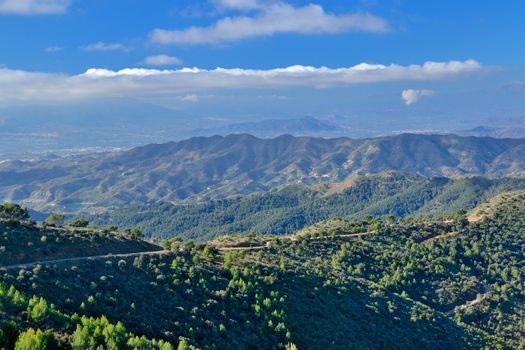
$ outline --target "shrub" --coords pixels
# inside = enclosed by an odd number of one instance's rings
[[[11,203],[6,203],[2,205],[0,205],[0,219],[3,219],[17,221],[28,220],[29,218],[28,210],[27,208],[23,208],[17,204]]]
[[[85,228],[86,227],[89,225],[89,221],[88,221],[84,219],[80,218],[73,221],[68,224],[71,227]]]
[[[50,215],[45,219],[44,224],[45,225],[51,226],[55,226],[63,224],[65,218],[64,214],[59,213],[55,213]]]

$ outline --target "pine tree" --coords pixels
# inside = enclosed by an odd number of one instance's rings
[[[191,349],[189,344],[187,340],[182,338],[178,345],[177,350],[189,350]]]
[[[15,345],[15,350],[43,350],[47,349],[48,342],[52,336],[49,331],[43,332],[39,329],[36,331],[31,328],[25,332],[21,333]]]

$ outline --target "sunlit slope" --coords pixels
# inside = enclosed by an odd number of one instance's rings
[[[308,184],[343,181],[350,175],[361,175],[393,171],[405,172],[427,176],[444,176],[451,177],[474,175],[523,177],[525,157],[523,153],[525,139],[503,139],[464,137],[449,135],[426,135],[404,134],[396,136],[357,140],[343,138],[329,139],[306,137],[281,136],[273,139],[262,139],[243,134],[237,135],[192,138],[184,141],[149,145],[122,152],[97,154],[72,158],[26,162],[14,161],[0,163],[0,197],[5,200],[23,203],[35,209],[64,208],[70,210],[89,207],[104,207],[162,200],[166,201],[185,200],[192,201],[225,197],[236,194],[248,194],[300,183]]]

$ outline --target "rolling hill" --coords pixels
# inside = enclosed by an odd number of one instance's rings
[[[523,177],[525,173],[525,139],[503,139],[464,137],[449,135],[426,135],[404,134],[396,136],[357,140],[342,138],[329,139],[306,137],[281,136],[273,139],[262,139],[243,134],[237,135],[192,138],[184,141],[149,145],[125,151],[38,161],[5,161],[0,164],[0,199],[21,203],[35,209],[75,211],[81,208],[104,207],[160,201],[196,201],[264,191],[298,183],[306,184],[341,181],[352,175],[361,175],[393,171],[398,171],[430,176],[456,177],[474,175]]]
[[[330,220],[291,236],[279,237],[250,235],[239,238],[218,239],[204,246],[173,240],[162,243],[170,253],[130,257],[108,256],[96,259],[36,265],[32,267],[0,268],[0,345],[9,348],[55,348],[157,349],[161,350],[184,349],[444,349],[523,349],[524,288],[523,259],[523,230],[525,226],[523,196],[512,195],[493,202],[491,211],[481,220],[469,223],[463,215],[444,221],[425,218],[389,223],[376,218],[361,220]]]
[[[122,228],[130,228],[139,227],[147,237],[158,239],[177,237],[199,241],[208,240],[216,236],[251,231],[261,234],[289,234],[319,221],[336,217],[347,217],[361,218],[367,215],[381,216],[392,215],[399,218],[411,215],[443,215],[474,208],[477,204],[502,192],[513,190],[525,189],[525,179],[490,179],[479,177],[452,179],[437,177],[428,178],[413,174],[385,173],[356,178],[342,183],[314,185],[310,186],[296,185],[269,192],[192,204],[178,204],[165,202],[132,206],[125,206],[103,213],[93,215],[85,214],[80,215],[98,226],[115,225]]]

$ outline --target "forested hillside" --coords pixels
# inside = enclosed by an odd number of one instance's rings
[[[245,134],[237,135],[192,138],[184,141],[149,145],[126,151],[65,158],[30,161],[7,161],[0,163],[0,199],[24,204],[36,210],[59,210],[72,212],[84,208],[108,207],[164,201],[182,201],[193,202],[261,192],[299,183],[308,184],[343,181],[352,175],[362,175],[393,171],[405,172],[427,176],[446,176],[483,175],[491,177],[523,177],[525,173],[525,140],[464,137],[449,135],[427,135],[405,134],[395,136],[356,140],[344,138],[325,139],[321,138],[282,136],[272,139],[261,139]]]
[[[0,275],[1,342],[12,345],[18,336],[18,344],[46,342],[63,348],[69,345],[94,349],[99,345],[114,349],[134,348],[267,349],[285,348],[316,349],[524,349],[525,289],[525,260],[525,192],[514,192],[500,197],[479,220],[469,223],[464,215],[457,214],[445,221],[422,217],[395,221],[368,217],[361,220],[332,220],[318,224],[293,236],[255,236],[231,237],[196,246],[191,242],[167,241],[162,244],[170,253],[38,265],[31,268],[4,269]]]
[[[162,250],[159,246],[140,240],[136,232],[117,232],[116,228],[106,229],[99,229],[84,227],[88,223],[81,220],[75,221],[68,227],[58,226],[54,224],[41,226],[29,218],[27,210],[12,204],[0,205],[0,266],[28,263],[45,260],[54,260],[111,254],[122,254],[138,252]]]
[[[91,215],[82,215],[98,226],[116,225],[122,228],[138,227],[149,237],[157,239],[176,237],[201,241],[210,239],[218,235],[252,231],[261,234],[288,234],[325,219],[336,217],[352,217],[361,218],[367,215],[404,217],[410,215],[442,215],[473,208],[479,203],[501,192],[518,189],[525,189],[525,179],[489,179],[478,177],[457,179],[431,178],[407,174],[387,173],[378,175],[357,178],[347,182],[314,186],[293,186],[272,192],[195,204],[180,205],[168,203],[123,207],[103,214]]]

